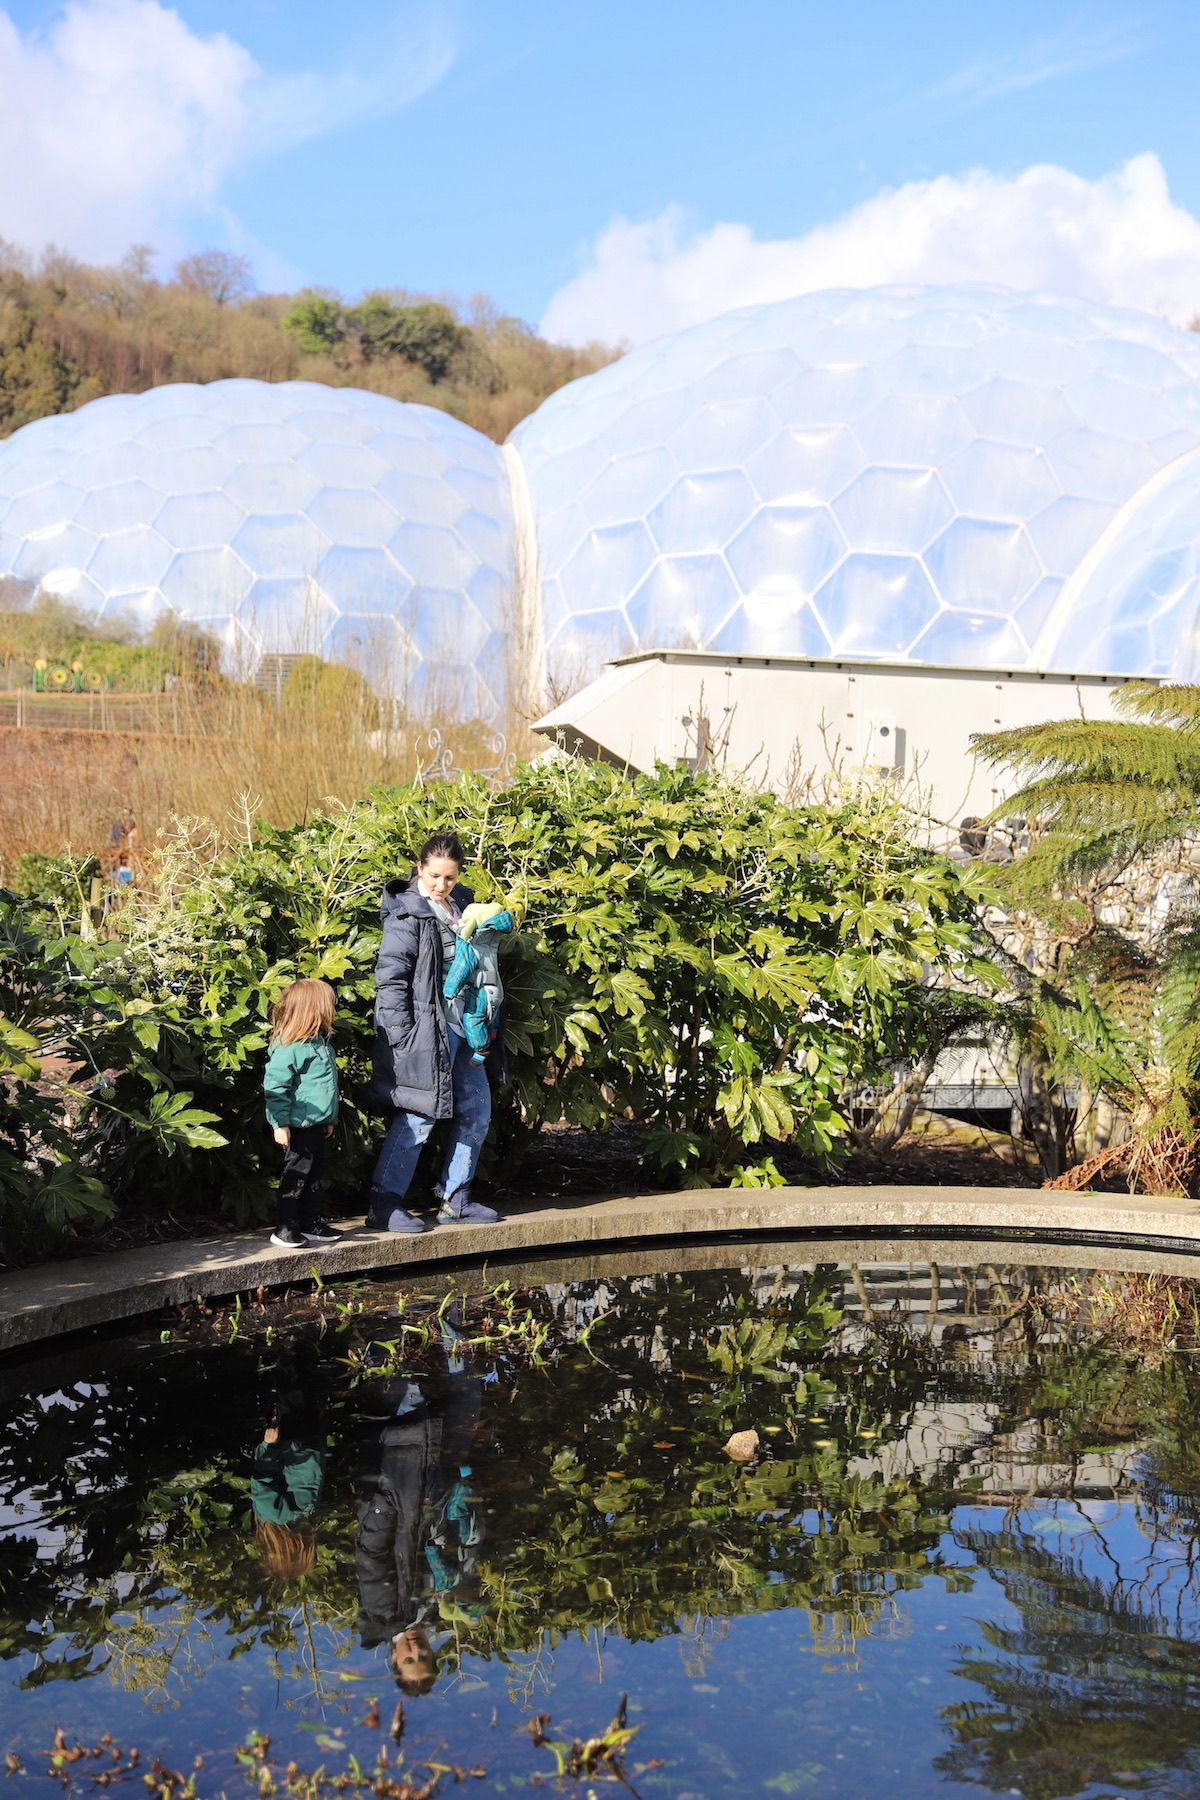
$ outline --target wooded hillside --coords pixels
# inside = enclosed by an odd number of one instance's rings
[[[178,263],[169,281],[156,278],[151,250],[135,246],[116,268],[91,267],[53,250],[36,263],[0,239],[0,438],[39,417],[68,410],[104,394],[141,391],[165,383],[244,377],[273,381],[303,379],[365,388],[444,409],[499,441],[556,388],[612,359],[613,352],[597,345],[581,349],[551,345],[518,319],[502,316],[481,296],[465,305],[388,288],[351,303],[327,289],[273,296],[255,292],[247,259],[222,251],[201,252]]]

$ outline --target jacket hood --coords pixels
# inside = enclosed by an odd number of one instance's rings
[[[429,910],[417,888],[415,878],[396,878],[386,884],[381,897],[381,918],[384,922],[390,917],[405,915],[425,916]]]

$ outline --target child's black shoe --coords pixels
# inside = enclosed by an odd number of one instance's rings
[[[277,1227],[271,1234],[270,1242],[279,1247],[291,1250],[302,1250],[308,1247],[305,1236],[291,1226]]]
[[[340,1242],[344,1234],[323,1222],[319,1221],[313,1224],[301,1227],[303,1238],[310,1245],[330,1247]]]

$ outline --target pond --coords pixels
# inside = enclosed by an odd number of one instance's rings
[[[725,1250],[726,1268],[607,1266],[584,1281],[527,1269],[518,1282],[339,1285],[78,1344],[0,1370],[0,1725],[13,1794],[119,1786],[159,1795],[376,1793],[399,1800],[462,1780],[481,1795],[559,1786],[582,1797],[610,1783],[669,1800],[758,1795],[876,1796],[1200,1794],[1200,1291],[1185,1274],[970,1262],[964,1245],[939,1262],[804,1261],[797,1245]]]

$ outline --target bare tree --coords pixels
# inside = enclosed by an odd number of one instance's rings
[[[129,282],[145,287],[154,282],[154,264],[155,252],[153,247],[144,243],[135,243],[128,249],[119,266],[122,274]]]
[[[146,244],[134,244],[127,252],[117,266],[96,270],[97,293],[119,318],[134,315],[144,303],[149,292],[156,286],[153,267],[154,249]]]
[[[203,294],[221,307],[246,297],[255,290],[250,262],[245,256],[227,251],[213,249],[196,253],[183,259],[176,265],[174,273],[176,281],[187,290]]]

